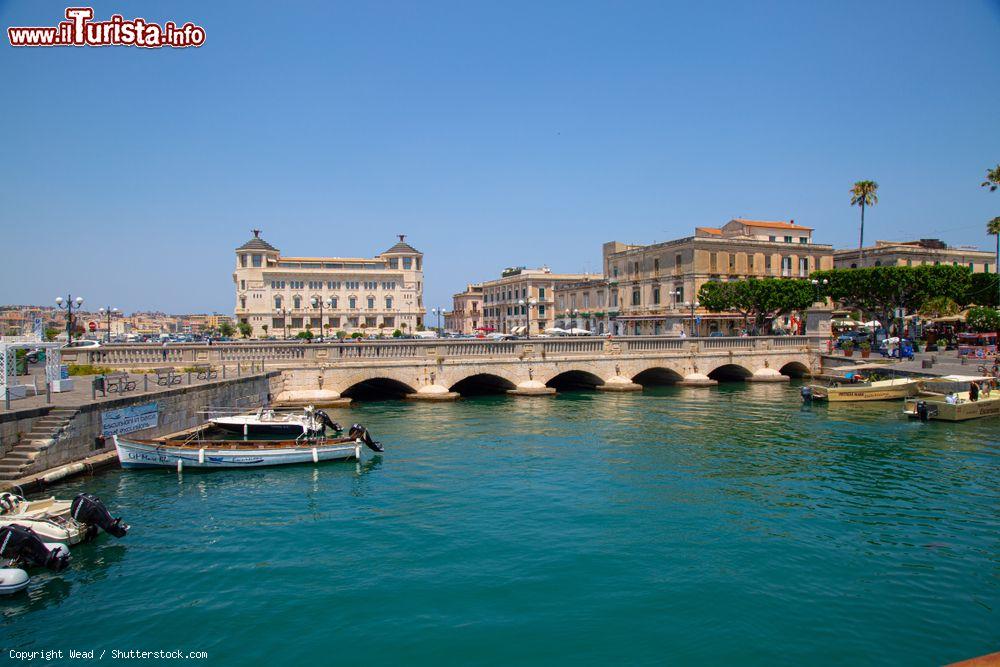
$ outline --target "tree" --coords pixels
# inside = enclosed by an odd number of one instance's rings
[[[314,337],[311,331],[307,326],[306,330],[298,332],[296,335],[296,338],[306,340],[310,340]]]
[[[391,335],[395,338],[399,338],[403,335],[401,330],[399,329],[395,329]]]
[[[769,330],[777,317],[798,310],[805,310],[817,300],[817,290],[808,280],[795,280],[775,278],[751,278],[744,280],[706,283],[699,289],[698,299],[704,307],[713,312],[735,310],[743,316],[745,325],[755,335],[759,335]]]
[[[946,297],[957,302],[963,300],[969,291],[971,271],[966,266],[940,265],[923,265],[918,267],[883,266],[854,269],[839,269],[815,272],[811,278],[821,281],[827,280],[824,290],[826,295],[846,306],[857,308],[873,319],[879,320],[887,333],[896,308],[901,308],[906,313],[913,313],[932,297]]]
[[[269,325],[266,324],[262,324],[261,327],[266,338],[269,328]]]
[[[960,310],[959,304],[954,300],[946,296],[936,296],[925,301],[920,307],[918,312],[922,318],[931,319],[956,315]]]
[[[859,241],[859,267],[863,259],[864,227],[865,208],[869,206],[875,206],[878,202],[878,198],[877,193],[878,185],[875,181],[867,180],[855,182],[850,192],[851,196],[851,205],[861,207],[861,221]]]
[[[49,342],[54,341],[56,337],[60,332],[58,329],[50,328],[45,328],[44,333],[44,340]]]
[[[969,327],[977,332],[983,332],[1000,331],[1000,312],[996,308],[977,306],[970,308],[966,316],[966,322]]]
[[[1000,163],[997,166],[991,169],[987,169],[986,174],[986,180],[980,185],[987,188],[992,192],[996,191],[1000,186]]]
[[[339,340],[342,340],[347,337],[347,335],[346,331],[340,330],[338,330],[335,335]]]
[[[964,299],[958,300],[962,306],[972,305],[991,306],[995,307],[999,305],[998,300],[998,295],[1000,295],[1000,276],[996,273],[973,273],[970,277],[970,287]]]
[[[1000,216],[994,218],[987,223],[987,233],[996,236],[996,256],[994,267],[994,274],[1000,273]],[[993,190],[997,189],[997,183],[1000,183],[1000,165],[998,165],[993,174],[994,180]],[[996,298],[1000,299],[1000,293],[999,291]],[[1000,290],[1000,283],[998,283],[998,290]]]
[[[225,321],[219,324],[218,329],[219,334],[224,337],[230,337],[234,335],[235,331],[234,326],[230,323]]]
[[[243,338],[247,339],[252,335],[253,331],[253,327],[248,323],[244,322],[240,322],[238,325],[239,332]]]

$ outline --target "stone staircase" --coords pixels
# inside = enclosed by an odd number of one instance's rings
[[[53,408],[48,414],[35,420],[31,431],[23,435],[17,445],[4,457],[0,459],[0,480],[12,480],[22,478],[28,469],[34,462],[39,453],[47,449],[79,412],[77,408]]]

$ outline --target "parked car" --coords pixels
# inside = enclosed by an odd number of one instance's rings
[[[64,347],[69,348],[95,348],[100,347],[100,343],[95,340],[77,340],[69,343]]]

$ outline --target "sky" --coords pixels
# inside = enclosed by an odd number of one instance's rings
[[[85,48],[11,48],[6,27],[57,25],[67,5],[40,0],[0,0],[0,124],[2,152],[0,163],[0,303],[50,304],[57,295],[83,295],[87,305],[173,312],[233,312],[235,252],[255,228],[286,255],[372,256],[392,246],[400,232],[425,255],[425,305],[451,307],[450,295],[509,266],[549,266],[556,272],[600,272],[602,242],[651,243],[690,235],[695,226],[719,226],[734,217],[792,220],[815,228],[814,240],[844,248],[857,245],[858,209],[850,207],[848,189],[857,179],[877,180],[881,202],[866,215],[866,240],[939,237],[951,244],[993,248],[985,222],[1000,213],[1000,195],[980,188],[986,169],[1000,163],[1000,0],[788,2],[405,1],[195,2],[93,1],[96,20],[118,13],[159,23],[190,21],[206,28],[205,45],[191,49]]]

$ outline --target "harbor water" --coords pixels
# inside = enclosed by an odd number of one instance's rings
[[[687,664],[934,665],[1000,650],[1000,420],[986,419],[959,424],[905,420],[901,402],[803,406],[796,385],[729,384],[703,389],[663,387],[632,394],[573,392],[542,398],[484,396],[451,403],[371,402],[328,412],[340,423],[362,422],[386,445],[386,453],[361,462],[208,472],[110,471],[53,488],[60,498],[89,490],[134,527],[122,541],[108,536],[75,548],[73,566],[61,575],[36,573],[29,594],[0,599],[0,647],[20,650],[205,651],[211,665],[284,664],[436,665],[441,664]]]

